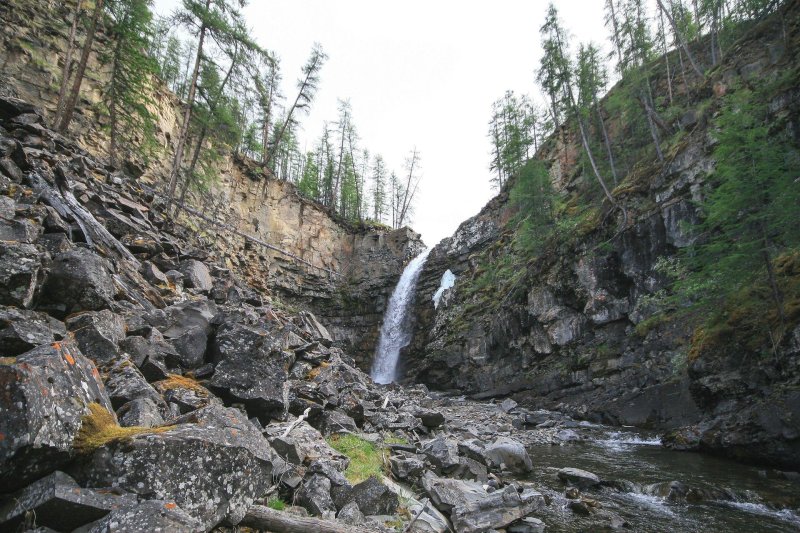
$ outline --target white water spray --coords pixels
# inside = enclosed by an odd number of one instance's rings
[[[409,311],[414,299],[415,290],[420,273],[430,250],[426,250],[415,258],[406,266],[390,299],[384,318],[371,372],[371,377],[376,383],[385,384],[392,383],[396,378],[397,367],[400,351],[410,343],[412,336],[410,315]]]

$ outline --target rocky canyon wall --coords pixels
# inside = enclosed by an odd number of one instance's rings
[[[197,247],[222,256],[213,258],[247,280],[254,287],[265,290],[290,307],[307,308],[317,312],[344,348],[355,355],[364,368],[368,366],[385,304],[407,261],[422,249],[421,237],[409,229],[367,228],[340,220],[319,204],[301,197],[293,184],[271,178],[259,165],[238,157],[225,154],[218,166],[218,174],[207,194],[189,193],[188,204],[207,219],[182,211],[174,222],[187,228]],[[0,5],[0,22],[4,28],[0,40],[0,92],[34,103],[46,117],[54,116],[67,40],[72,3],[55,3],[48,0],[10,0]],[[156,157],[146,162],[130,154],[123,166],[128,173],[138,177],[137,184],[157,209],[164,204],[158,197],[164,189],[183,106],[177,97],[154,79],[151,107],[158,118],[156,136],[160,148]],[[105,158],[107,145],[106,122],[101,103],[103,86],[108,74],[96,55],[109,43],[101,33],[95,43],[70,134],[92,155]]]

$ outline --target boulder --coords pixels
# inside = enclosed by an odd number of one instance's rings
[[[364,524],[365,520],[364,514],[360,510],[357,504],[353,501],[345,505],[336,516],[338,520],[348,525],[357,526]]]
[[[115,292],[111,266],[106,260],[84,248],[77,249],[57,255],[54,259],[42,290],[42,300],[39,307],[60,318],[76,312],[91,310],[99,310],[108,307],[114,296]]]
[[[125,404],[117,410],[117,415],[121,426],[126,427],[146,427],[150,428],[164,425],[164,421],[161,408],[150,398],[145,397],[135,399]]]
[[[87,357],[91,359],[98,365],[105,365],[116,359],[120,352],[117,344],[125,338],[125,325],[123,319],[109,310],[105,309],[101,311],[92,311],[80,313],[69,317],[66,322],[67,329],[72,333],[82,353]]]
[[[184,285],[189,288],[194,288],[201,292],[209,292],[213,287],[213,281],[208,268],[203,262],[194,259],[190,259],[180,263],[180,270],[184,277]]]
[[[73,467],[74,476],[82,486],[105,487],[112,486],[135,493],[144,498],[170,501],[200,520],[202,529],[208,530],[226,518],[233,524],[237,524],[255,499],[262,496],[272,481],[273,453],[268,443],[254,426],[238,410],[213,405],[174,420],[175,425],[166,431],[132,436],[124,440],[108,442],[80,460]]]
[[[281,350],[276,344],[275,338],[270,332],[263,328],[226,320],[219,328],[213,343],[214,360],[217,362],[214,375],[209,382],[211,388],[231,401],[244,403],[250,416],[254,416],[264,423],[268,423],[272,419],[284,419],[287,413],[289,388],[288,371],[294,361],[294,353]]]
[[[524,447],[521,443],[508,437],[498,437],[495,441],[487,446],[483,452],[485,456],[489,460],[491,465],[498,467],[505,466],[505,468],[513,472],[520,473],[524,473],[532,471],[533,467],[531,459]]]
[[[312,474],[304,480],[302,486],[296,493],[297,503],[306,509],[313,515],[325,518],[332,518],[336,512],[336,507],[330,494],[331,486],[331,482],[327,477],[317,474]]]
[[[128,357],[119,357],[108,369],[105,384],[107,393],[115,409],[119,409],[122,405],[137,399],[148,399],[156,405],[164,406],[164,401],[161,396],[147,381],[139,370]]]
[[[82,355],[74,344],[63,342],[40,347],[14,358],[0,358],[0,464],[0,486],[7,490],[14,490],[66,463],[73,456],[72,443],[81,426],[83,416],[89,413],[87,405],[96,401],[109,410],[112,408],[94,364]]]
[[[203,299],[199,300],[190,300],[176,304],[165,309],[165,320],[167,325],[161,329],[165,338],[169,340],[175,349],[174,355],[167,355],[167,363],[189,369],[201,366],[205,361],[209,333],[212,333],[212,322],[217,314],[217,308],[213,301]]]
[[[455,506],[450,515],[456,533],[481,533],[489,530],[502,528],[515,521],[545,507],[545,500],[542,494],[532,490],[525,490],[520,493],[515,486],[509,485],[482,498],[477,500],[469,500]]]
[[[194,379],[171,374],[165,380],[159,381],[154,384],[155,389],[163,396],[165,402],[169,405],[174,406],[179,414],[186,414],[211,405],[220,405],[223,403],[207,389]]]
[[[499,406],[502,411],[506,413],[510,412],[518,406],[517,402],[510,398],[505,398]]]
[[[41,263],[40,254],[36,247],[30,244],[24,244],[13,242],[0,242],[0,304],[24,308],[29,308],[32,304],[36,288],[40,277]]]
[[[509,533],[544,533],[546,529],[546,524],[537,518],[531,517],[526,517],[510,525],[505,529]]]
[[[39,526],[51,527],[63,531],[70,531],[78,527],[96,520],[106,515],[115,507],[136,502],[135,496],[131,494],[120,495],[109,492],[101,493],[85,488],[81,488],[75,480],[63,472],[56,471],[9,496],[0,507],[0,527],[11,532],[23,521],[27,513],[31,512],[35,513],[35,523]]]
[[[600,484],[600,479],[596,474],[577,468],[561,468],[557,474],[559,479],[572,486],[582,489],[590,488]]]
[[[147,500],[141,502],[123,506],[114,510],[103,518],[81,529],[79,533],[145,533],[158,532],[181,533],[202,533],[209,529],[200,521],[179,507],[174,501],[156,500]]]
[[[418,456],[414,457],[400,456],[392,456],[390,459],[391,470],[393,475],[400,480],[415,480],[421,476],[425,469],[425,464]]]
[[[278,454],[288,462],[297,465],[302,465],[307,460],[317,460],[331,464],[338,472],[343,472],[349,464],[349,458],[332,448],[318,431],[304,421],[295,426],[287,437],[282,436],[290,423],[274,424],[268,426],[265,430],[270,442]]]
[[[435,468],[438,473],[448,473],[454,471],[460,464],[458,453],[458,444],[456,440],[442,436],[422,443],[421,451]]]
[[[14,356],[19,355],[38,346],[52,343],[64,339],[66,335],[66,329],[63,323],[45,314],[41,313],[0,306],[0,352],[5,356]]]
[[[320,429],[324,435],[343,433],[357,432],[358,428],[353,418],[338,410],[326,410],[322,413]]]
[[[462,505],[469,501],[479,501],[489,495],[479,483],[473,482],[439,477],[427,470],[421,479],[421,485],[429,496],[434,506],[441,511],[447,513],[451,511],[458,505]]]
[[[357,504],[362,513],[366,515],[393,515],[396,511],[399,504],[398,496],[377,478],[372,476],[364,481],[353,486],[353,490],[350,494],[349,498]]]
[[[413,410],[412,414],[421,420],[423,425],[428,428],[435,428],[441,426],[445,421],[445,417],[441,412],[419,407]]]

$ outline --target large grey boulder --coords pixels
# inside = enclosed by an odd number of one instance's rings
[[[576,487],[580,489],[584,489],[599,485],[600,483],[600,479],[596,474],[577,468],[562,468],[557,473],[558,478],[566,483],[570,486]]]
[[[67,329],[72,333],[82,353],[87,357],[91,359],[98,365],[105,365],[116,359],[119,353],[118,343],[125,339],[125,326],[123,318],[107,309],[99,311],[90,311],[77,314],[69,317],[66,322]]]
[[[123,405],[137,399],[147,399],[156,404],[164,407],[164,401],[160,394],[150,385],[140,371],[126,355],[116,360],[106,371],[107,375],[105,386],[110,399],[115,409],[119,408]]]
[[[483,452],[493,466],[499,467],[504,466],[509,470],[518,473],[524,473],[532,471],[533,468],[532,461],[524,446],[520,442],[508,437],[499,437],[486,447]]]
[[[397,509],[399,502],[398,496],[376,477],[372,476],[364,481],[353,486],[353,489],[348,498],[357,504],[362,513],[366,515],[393,515]]]
[[[121,506],[113,511],[103,518],[79,530],[82,533],[152,533],[156,532],[173,533],[202,533],[209,530],[201,521],[185,511],[173,501],[159,500],[148,500]]]
[[[83,486],[102,487],[116,487],[138,494],[141,498],[170,500],[199,520],[206,531],[226,518],[233,524],[237,524],[255,499],[262,496],[272,482],[273,453],[268,443],[257,429],[238,410],[213,405],[175,420],[175,426],[167,431],[134,436],[124,441],[115,441],[104,445],[74,465],[73,470],[74,476]]]
[[[457,533],[479,533],[503,527],[538,510],[544,509],[545,503],[543,495],[533,490],[525,490],[520,493],[515,486],[509,485],[502,489],[486,495],[483,499],[470,500],[455,506],[450,515],[454,527]]]
[[[0,428],[0,487],[6,490],[14,490],[66,463],[73,456],[72,443],[82,424],[82,417],[90,412],[86,406],[95,401],[110,411],[112,407],[95,366],[91,361],[83,356],[74,344],[64,342],[40,347],[14,358],[2,358],[0,363]]]
[[[190,259],[181,263],[180,270],[184,277],[184,283],[186,287],[196,289],[201,292],[209,292],[213,287],[213,281],[208,268],[203,262],[194,259]]]
[[[135,399],[125,404],[117,410],[117,414],[120,425],[124,427],[147,427],[151,428],[163,425],[164,421],[161,408],[150,398],[145,397]]]
[[[41,345],[48,344],[64,339],[66,335],[66,329],[63,323],[46,314],[9,307],[0,307],[0,352],[5,356],[15,356],[21,354]]]
[[[176,304],[165,309],[166,321],[167,325],[162,330],[165,339],[169,340],[175,349],[174,357],[168,356],[167,361],[188,369],[196,368],[202,365],[205,361],[209,335],[212,331],[212,323],[218,312],[215,302],[204,299],[190,300]]]
[[[29,308],[33,301],[36,288],[40,278],[41,263],[40,254],[34,245],[11,242],[0,242],[0,304],[9,305],[24,308]]]
[[[135,496],[131,494],[118,495],[107,491],[103,493],[80,487],[76,481],[63,472],[56,471],[9,496],[0,507],[0,528],[11,532],[23,521],[27,513],[33,512],[37,526],[45,526],[68,531],[101,518],[115,507],[137,502]]]
[[[258,417],[262,423],[267,423],[272,419],[284,419],[288,410],[289,378],[289,370],[294,362],[294,354],[281,349],[274,335],[266,329],[257,325],[248,325],[228,318],[219,326],[213,345],[214,360],[217,362],[214,375],[209,384],[211,388],[230,400],[244,403],[250,416]]]
[[[326,518],[332,518],[336,513],[336,507],[330,493],[331,489],[331,481],[325,476],[318,474],[312,474],[304,480],[301,487],[296,493],[297,503],[309,511],[312,515],[319,516]]]
[[[289,463],[302,466],[306,461],[317,461],[331,465],[334,469],[343,472],[349,464],[349,458],[333,448],[327,443],[322,434],[303,420],[294,426],[288,436],[282,436],[291,423],[272,424],[265,430],[271,444],[276,452]]]
[[[425,455],[430,462],[435,468],[438,473],[448,473],[457,469],[460,464],[458,453],[458,443],[453,439],[442,436],[422,443],[421,453]]]
[[[114,282],[111,274],[112,268],[109,262],[87,249],[79,248],[57,255],[53,260],[49,273],[42,289],[42,298],[39,307],[60,318],[80,311],[107,309],[113,299],[115,293]]]

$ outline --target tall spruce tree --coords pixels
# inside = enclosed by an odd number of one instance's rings
[[[155,127],[155,116],[148,106],[154,105],[150,97],[152,78],[158,71],[158,64],[147,52],[153,30],[150,0],[108,0],[107,7],[112,22],[111,33],[113,43],[111,53],[103,58],[111,64],[110,78],[104,96],[104,103],[108,111],[110,135],[109,155],[112,166],[116,165],[120,148],[134,149],[144,156],[149,155],[155,145],[154,131]]]

